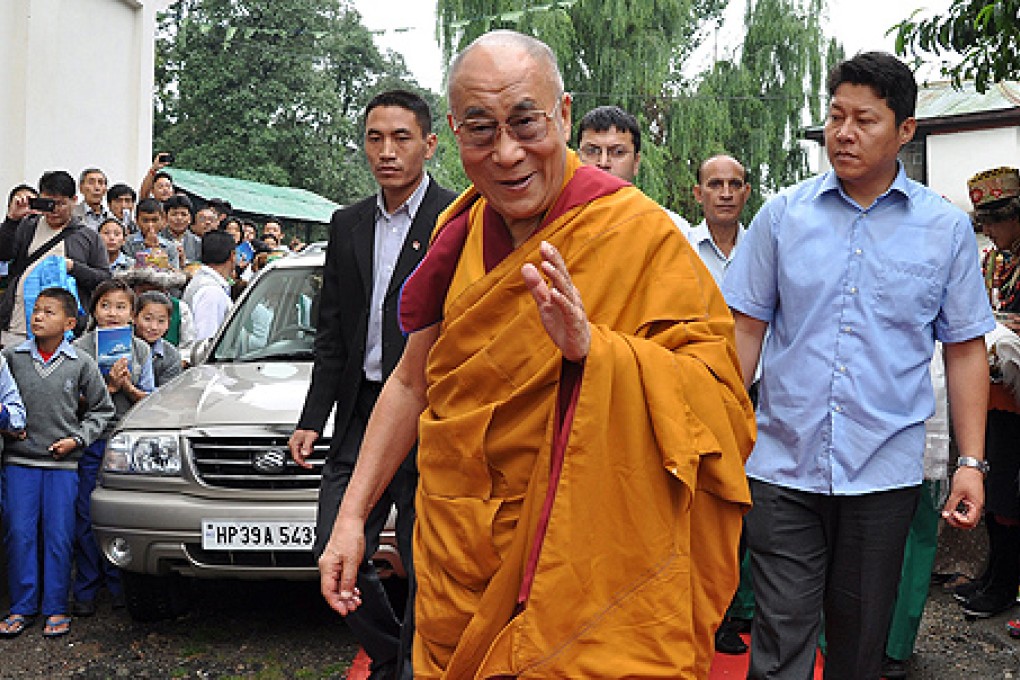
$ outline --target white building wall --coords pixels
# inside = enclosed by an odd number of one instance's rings
[[[77,178],[82,169],[94,166],[105,170],[111,184],[123,181],[136,188],[151,162],[152,100],[154,77],[154,36],[156,11],[169,5],[169,0],[0,0],[4,7],[0,14],[0,190],[5,198],[11,187],[23,182],[34,186],[44,171],[64,168]]]
[[[1017,167],[1020,163],[1020,127],[1003,127],[992,129],[931,135],[927,139],[927,170],[930,188],[949,198],[956,205],[967,211],[972,209],[966,185],[968,179],[978,172],[1000,166]]]

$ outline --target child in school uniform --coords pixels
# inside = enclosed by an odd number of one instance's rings
[[[157,388],[167,383],[182,372],[182,363],[180,353],[174,345],[164,339],[169,326],[174,307],[169,295],[157,290],[149,290],[139,295],[135,306],[134,329],[136,336],[143,340],[149,345],[152,355],[154,379]]]
[[[118,359],[109,369],[106,381],[116,412],[100,436],[85,451],[78,465],[78,491],[76,503],[74,600],[70,611],[76,616],[92,616],[96,610],[96,597],[99,589],[104,583],[111,596],[114,609],[123,606],[124,602],[119,570],[102,556],[92,530],[90,502],[107,442],[122,417],[134,404],[155,389],[151,356],[148,344],[132,336],[131,356]],[[99,357],[98,330],[131,325],[135,298],[133,290],[125,281],[114,278],[100,284],[93,294],[90,306],[90,314],[94,327],[75,342],[75,347],[92,357]]]
[[[8,443],[4,451],[3,472],[5,491],[3,502],[4,535],[7,552],[11,606],[9,614],[0,622],[0,638],[12,638],[22,633],[41,612],[46,618],[43,635],[49,637],[65,636],[71,628],[68,613],[77,484],[77,464],[85,446],[96,440],[114,413],[114,407],[96,362],[74,348],[63,336],[77,324],[77,302],[72,294],[61,288],[46,288],[38,294],[30,319],[31,338],[2,352],[21,393],[26,413],[24,436]],[[84,415],[78,418],[79,397],[84,405]]]

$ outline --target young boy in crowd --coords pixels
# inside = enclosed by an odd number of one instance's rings
[[[113,217],[107,217],[100,225],[98,230],[107,252],[110,262],[110,271],[114,273],[129,270],[133,265],[132,260],[123,252],[122,248],[126,239],[126,230],[121,221]]]
[[[130,355],[117,359],[109,369],[105,379],[115,410],[100,437],[87,447],[78,464],[78,485],[75,509],[75,559],[74,600],[71,610],[75,616],[92,616],[96,610],[96,596],[100,587],[104,584],[112,597],[114,609],[124,605],[119,571],[101,555],[92,529],[90,501],[108,439],[124,414],[136,403],[154,390],[151,355],[147,344],[133,337]],[[97,288],[92,298],[89,311],[94,327],[75,342],[75,348],[96,359],[100,355],[98,329],[112,329],[131,324],[135,300],[133,291],[123,280],[116,278],[104,282]]]
[[[150,290],[138,295],[135,307],[134,328],[136,336],[148,344],[152,354],[154,381],[157,389],[182,373],[182,363],[180,354],[174,345],[163,339],[169,327],[174,310],[174,305],[169,296],[158,290]]]
[[[179,270],[181,265],[176,245],[161,235],[166,219],[164,209],[161,203],[150,197],[139,202],[136,211],[136,220],[140,232],[132,235],[125,244],[124,249],[129,256],[136,259],[136,265],[151,266],[161,269]],[[145,253],[144,262],[138,261],[139,253]]]
[[[127,233],[131,234],[137,232],[137,226],[134,222],[133,216],[136,203],[136,195],[134,190],[126,184],[118,183],[110,187],[107,191],[107,206],[112,215],[120,219]]]
[[[65,333],[75,327],[77,320],[77,302],[71,293],[61,288],[47,288],[39,293],[29,322],[33,337],[2,352],[23,397],[26,414],[24,437],[9,443],[4,451],[3,472],[5,492],[3,499],[4,535],[7,555],[11,611],[0,623],[0,637],[13,638],[25,630],[40,612],[46,617],[43,635],[51,638],[68,634],[70,627],[68,610],[75,518],[75,500],[78,484],[77,463],[87,445],[91,444],[102,432],[115,410],[96,362],[65,341]],[[84,416],[78,418],[79,396],[84,404]]]
[[[201,240],[192,230],[194,208],[192,202],[185,194],[174,194],[164,204],[164,209],[166,213],[166,228],[161,232],[162,236],[177,247],[180,265],[183,267],[186,263],[199,261],[201,256]]]

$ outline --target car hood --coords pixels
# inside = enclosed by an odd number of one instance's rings
[[[127,414],[118,429],[181,429],[239,425],[268,427],[281,426],[292,430],[300,416],[311,375],[311,362],[271,362],[205,364],[193,367],[143,400]]]

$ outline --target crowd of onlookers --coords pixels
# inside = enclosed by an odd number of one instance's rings
[[[117,569],[102,557],[91,529],[90,501],[108,438],[123,415],[134,404],[183,371],[191,344],[215,335],[240,291],[272,259],[304,246],[296,237],[287,242],[280,220],[271,217],[262,224],[233,215],[230,202],[216,198],[200,203],[176,189],[164,167],[172,158],[159,153],[137,192],[125,183],[109,184],[103,170],[88,167],[77,179],[64,170],[45,172],[35,187],[23,184],[11,189],[0,235],[0,321],[3,349],[0,361],[0,422],[4,453],[0,497],[9,576],[11,611],[0,620],[0,638],[16,637],[43,615],[43,636],[56,637],[69,633],[72,616],[94,615],[99,588],[106,587],[116,608],[125,604]]]

